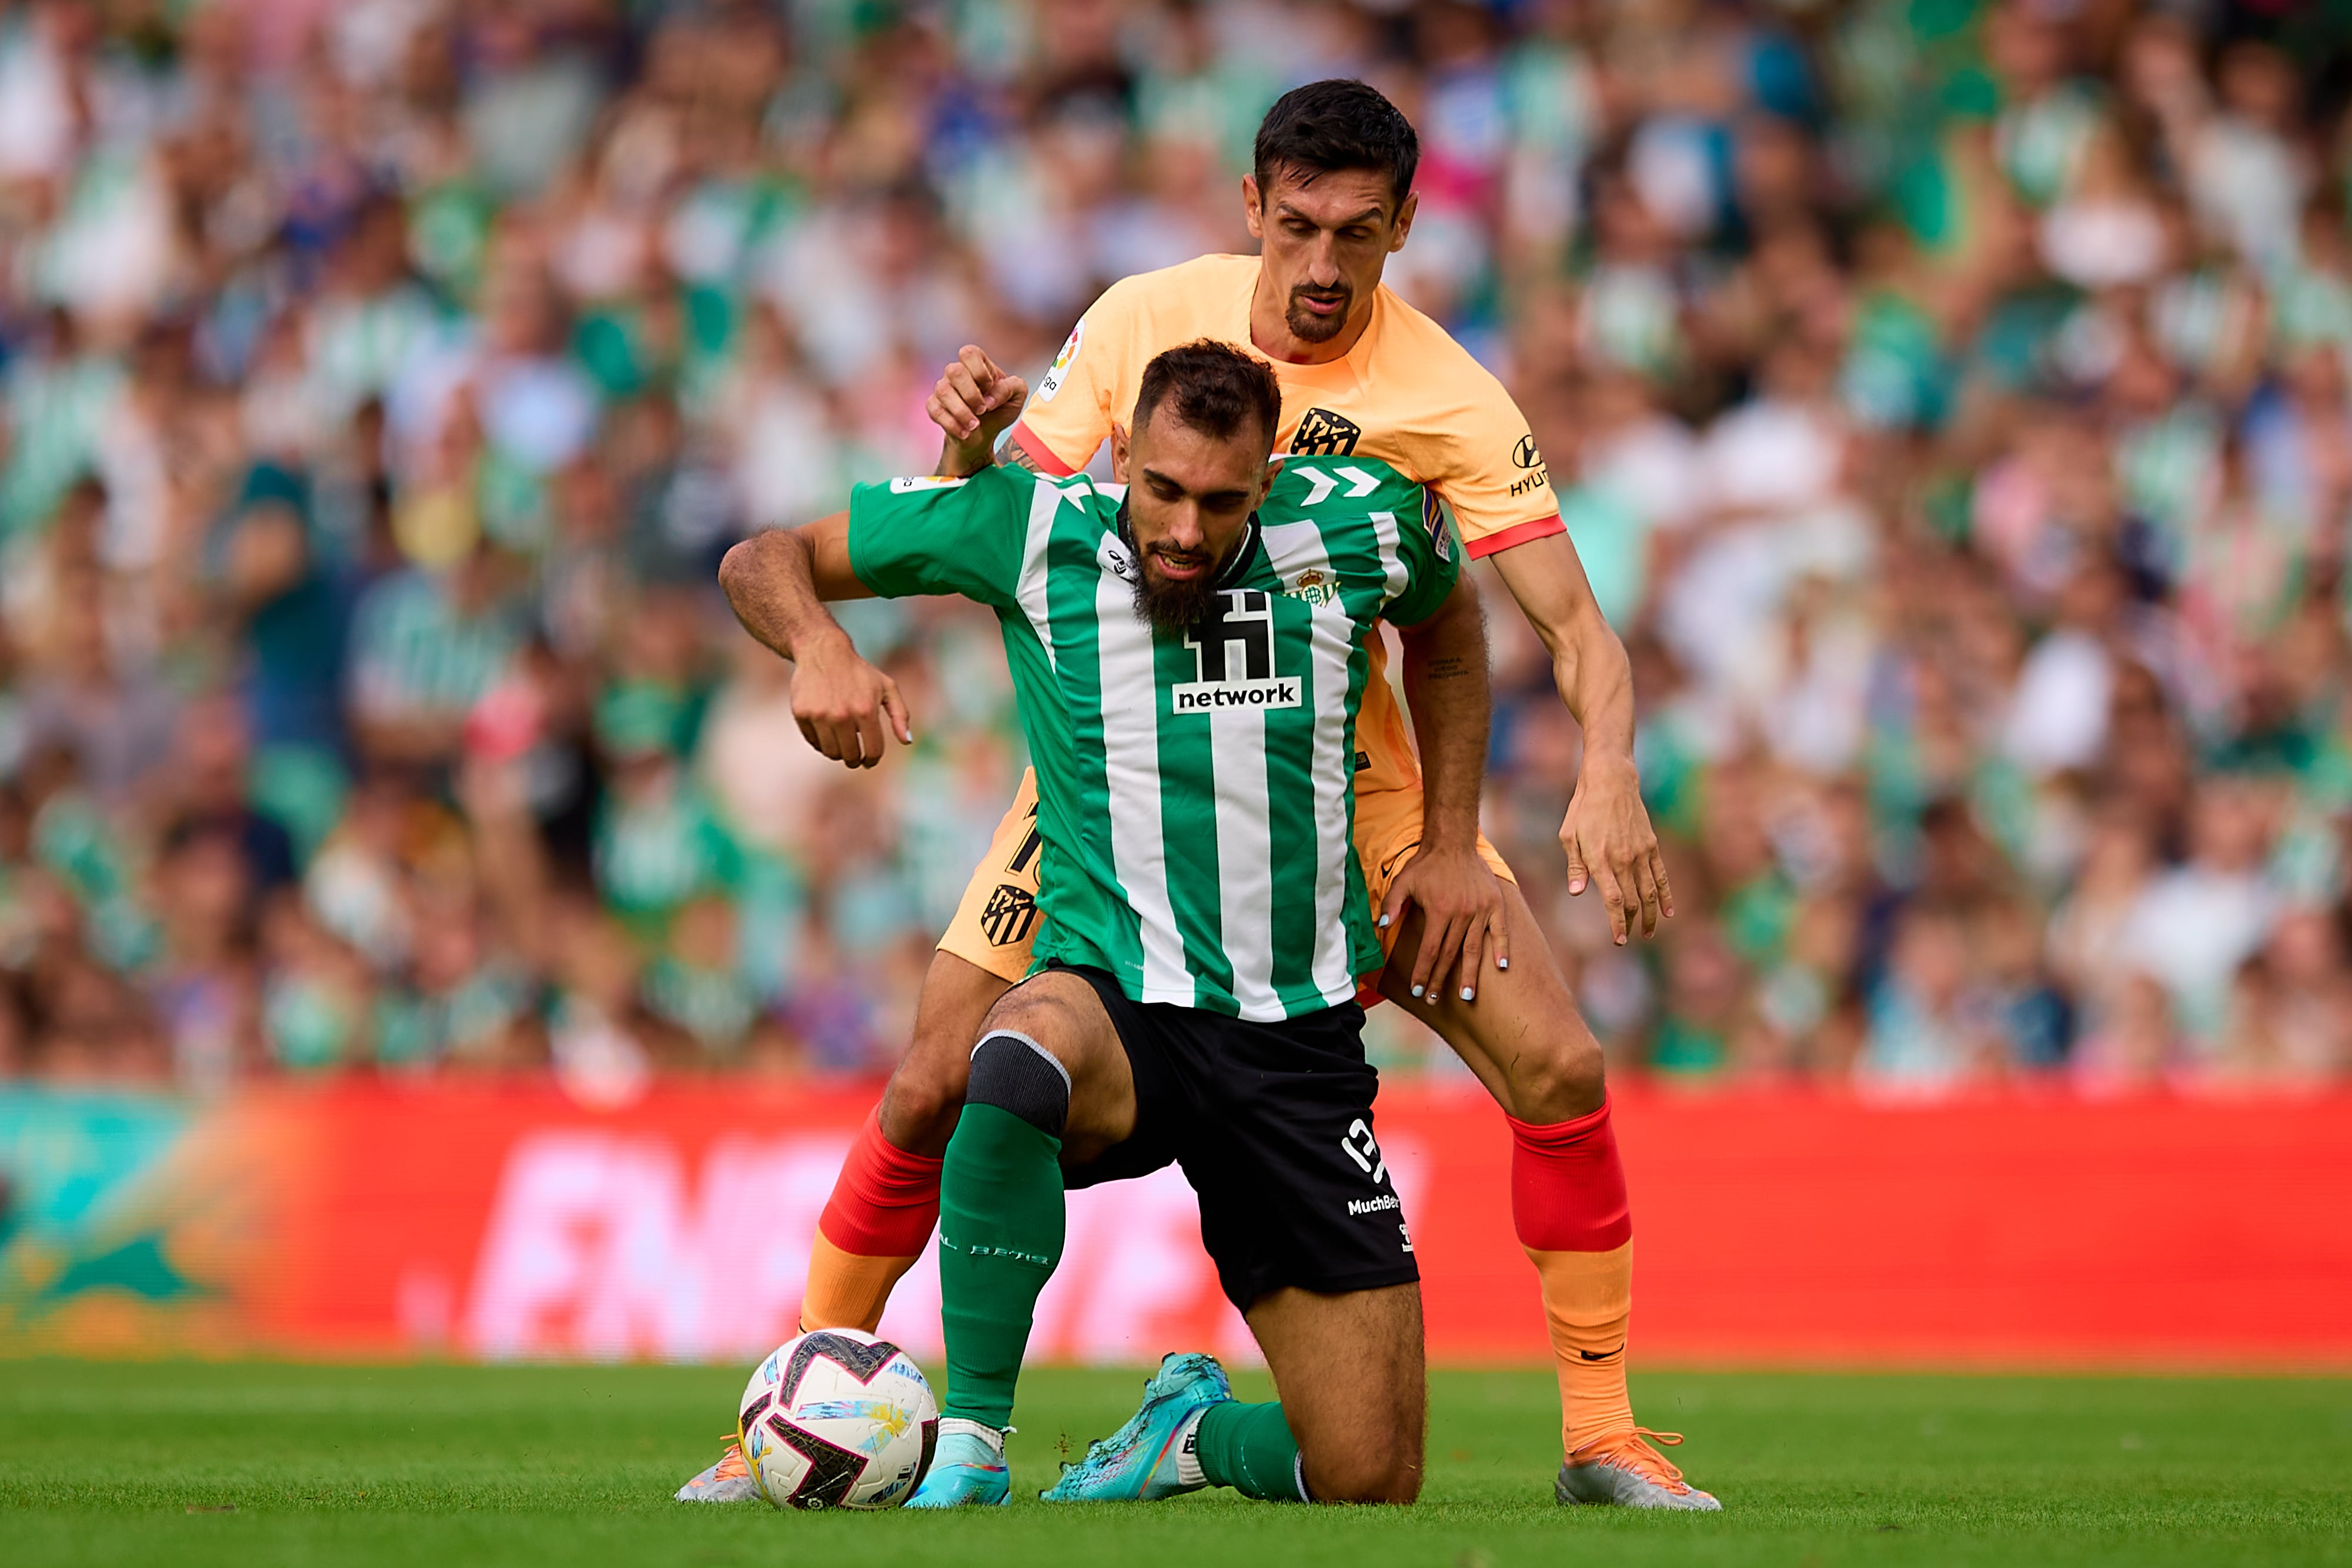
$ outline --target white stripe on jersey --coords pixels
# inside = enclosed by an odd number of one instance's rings
[[[1287,1015],[1273,983],[1271,847],[1265,747],[1267,716],[1264,711],[1216,710],[1210,715],[1214,777],[1221,943],[1233,972],[1231,990],[1242,1019],[1276,1022]]]
[[[1097,606],[1100,707],[1114,871],[1129,904],[1138,916],[1143,963],[1142,1001],[1192,1007],[1199,1000],[1168,893],[1158,750],[1158,695],[1150,629],[1135,614],[1133,591],[1126,580],[1106,569],[1098,577]],[[1050,485],[1038,489],[1059,499]]]
[[[1317,934],[1311,969],[1311,983],[1335,1006],[1354,995],[1344,907],[1348,885],[1345,857],[1356,852],[1349,829],[1348,802],[1353,777],[1346,701],[1355,628],[1343,605],[1337,599],[1313,607],[1312,677],[1314,723],[1311,768],[1318,854],[1315,897]],[[1264,526],[1263,534],[1271,569],[1286,583],[1309,569],[1329,574],[1330,566],[1319,529],[1311,522]]]
[[[1374,511],[1368,514],[1377,534],[1379,556],[1386,577],[1386,594],[1384,604],[1402,596],[1410,585],[1412,574],[1402,558],[1400,536],[1395,514],[1389,511]]]
[[[1025,530],[1023,559],[1016,584],[1016,600],[1024,614],[1038,638],[1051,666],[1058,675],[1058,662],[1051,631],[1047,585],[1048,546],[1061,497],[1057,488],[1043,480],[1034,486]]]

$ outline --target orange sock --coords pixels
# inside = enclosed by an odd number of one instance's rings
[[[1545,1126],[1507,1118],[1513,1134],[1512,1191],[1515,1230],[1538,1271],[1561,1391],[1564,1449],[1571,1454],[1598,1438],[1630,1429],[1634,1425],[1626,1382],[1626,1342],[1630,1319],[1632,1230],[1624,1175],[1605,1103],[1588,1115]]]
[[[866,1123],[846,1158],[813,1239],[809,1272],[799,1322],[803,1333],[826,1328],[854,1328],[874,1333],[894,1286],[920,1256],[938,1218],[942,1161],[909,1154],[890,1145],[879,1130],[878,1112]]]
[[[1626,1377],[1626,1341],[1630,1319],[1631,1242],[1604,1252],[1526,1250],[1538,1273],[1549,1329],[1556,1358],[1562,1408],[1564,1452],[1571,1454],[1599,1437],[1628,1430],[1634,1426]]]
[[[921,1255],[871,1257],[846,1251],[831,1241],[821,1230],[813,1239],[808,1275],[798,1324],[803,1333],[824,1329],[852,1328],[874,1333],[894,1287]]]

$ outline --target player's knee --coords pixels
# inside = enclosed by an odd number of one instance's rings
[[[1385,1479],[1379,1500],[1385,1503],[1402,1505],[1416,1502],[1422,1488],[1424,1466],[1417,1456],[1409,1462],[1400,1462],[1391,1468]]]
[[[953,1133],[964,1100],[971,1051],[990,1008],[1007,992],[1005,983],[998,977],[944,951],[936,956],[924,983],[908,1049],[894,1071],[880,1110],[884,1136],[899,1148],[936,1158]]]
[[[884,1135],[896,1145],[912,1152],[937,1156],[951,1135],[964,1099],[969,1066],[968,1047],[940,1051],[912,1051],[895,1071],[885,1092],[881,1115]]]
[[[989,1104],[1016,1116],[1051,1136],[1061,1137],[1066,1130],[1072,1096],[1070,1071],[1041,1041],[1057,1037],[1046,1009],[1055,1005],[1048,1001],[1045,1006],[1001,1004],[992,1010],[972,1054],[964,1101],[969,1104]]]
[[[1510,1080],[1515,1113],[1521,1121],[1542,1124],[1569,1120],[1598,1109],[1605,1094],[1605,1065],[1601,1051],[1591,1033],[1579,1023],[1573,1030],[1551,1033],[1541,1049],[1524,1051],[1510,1064]]]
[[[1306,1467],[1309,1492],[1316,1502],[1356,1504],[1409,1504],[1418,1500],[1423,1469],[1420,1454],[1398,1447],[1379,1446],[1338,1455],[1309,1456]]]
[[[979,1039],[995,1031],[1010,1031],[1039,1042],[1049,1053],[1055,1043],[1069,1039],[1081,1026],[1078,1010],[1045,981],[1046,976],[1007,992],[989,1009],[982,1024]]]

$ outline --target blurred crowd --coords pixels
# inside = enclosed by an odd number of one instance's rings
[[[920,407],[939,366],[967,340],[1035,375],[1102,286],[1206,251],[1248,249],[1236,186],[1258,115],[1291,84],[1357,74],[1391,94],[1423,135],[1420,218],[1389,279],[1502,374],[1529,415],[1599,596],[1634,656],[1643,774],[1681,909],[1656,943],[1612,946],[1595,895],[1569,899],[1556,839],[1580,744],[1535,639],[1489,580],[1499,699],[1488,813],[1622,1075],[1853,1080],[1897,1095],[2024,1076],[2090,1090],[2314,1083],[2352,1076],[2345,548],[2352,516],[2352,19],[2344,5],[2050,0],[19,0],[0,19],[0,1076],[212,1088],[254,1075],[550,1070],[587,1098],[625,1098],[656,1071],[875,1072],[896,1058],[925,963],[1017,777],[1022,750],[992,620],[944,602],[850,605],[843,619],[907,690],[919,743],[874,774],[825,764],[790,721],[788,669],[737,632],[712,584],[717,557],[744,532],[833,510],[854,481],[929,470],[938,444]],[[1392,1017],[1377,1032],[1391,1070],[1444,1055]]]

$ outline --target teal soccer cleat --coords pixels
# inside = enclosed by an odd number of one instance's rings
[[[981,1423],[956,1418],[942,1419],[937,1452],[922,1483],[903,1506],[919,1509],[941,1509],[971,1506],[1006,1506],[1010,1500],[1010,1471],[1003,1451],[1003,1434]]]
[[[1066,1467],[1055,1487],[1040,1495],[1048,1501],[1155,1500],[1198,1490],[1207,1484],[1195,1463],[1185,1464],[1200,1412],[1233,1398],[1227,1376],[1214,1358],[1205,1354],[1170,1354],[1147,1384],[1141,1407],[1118,1432],[1091,1445],[1083,1461]]]

